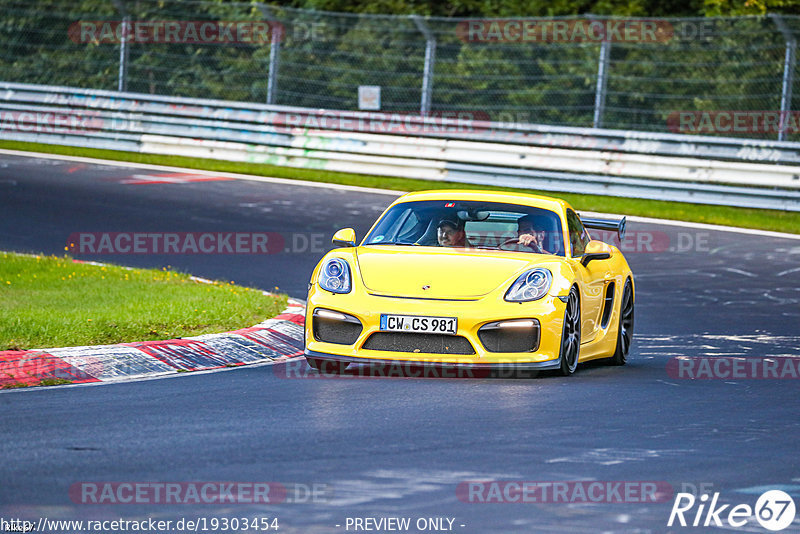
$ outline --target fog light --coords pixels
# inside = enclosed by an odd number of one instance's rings
[[[335,320],[344,321],[347,317],[343,314],[338,312],[322,309],[318,309],[315,313],[317,316]]]
[[[507,321],[499,322],[495,325],[500,328],[532,328],[535,324],[533,320],[516,320],[514,321]]]

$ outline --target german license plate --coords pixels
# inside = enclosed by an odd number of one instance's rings
[[[413,316],[389,314],[381,314],[380,319],[380,331],[421,333],[456,334],[457,328],[457,318],[451,317]]]

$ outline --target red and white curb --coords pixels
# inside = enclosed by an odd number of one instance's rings
[[[169,340],[128,343],[109,345],[17,351],[0,351],[0,388],[68,383],[106,382],[157,377],[186,371],[202,371],[289,359],[303,355],[304,303],[290,298],[287,307],[278,315],[254,326],[230,332]]]

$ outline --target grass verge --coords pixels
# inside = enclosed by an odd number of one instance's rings
[[[16,350],[156,340],[222,332],[251,326],[279,313],[286,305],[286,297],[267,296],[258,290],[221,282],[206,284],[193,281],[189,275],[167,270],[130,269],[121,267],[74,263],[70,257],[30,256],[0,252],[0,350]]]
[[[556,196],[565,200],[578,210],[596,211],[760,229],[800,234],[800,213],[782,211],[682,203],[652,200],[567,193],[553,193],[524,189],[480,186],[472,184],[450,183],[334,172],[330,171],[284,167],[270,165],[188,157],[133,153],[129,152],[12,141],[0,141],[0,148],[96,158],[227,172],[379,188],[401,191],[462,188],[467,189],[490,189],[544,194]]]

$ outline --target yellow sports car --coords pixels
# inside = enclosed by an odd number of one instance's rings
[[[359,245],[353,228],[336,231],[332,242],[338,247],[326,254],[315,268],[310,281],[305,326],[305,357],[313,368],[339,374],[351,363],[379,364],[394,363],[487,368],[558,369],[565,375],[573,374],[579,362],[602,358],[615,365],[624,365],[632,342],[634,319],[634,285],[632,272],[618,248],[590,238],[587,228],[614,230],[623,238],[625,221],[580,218],[568,203],[558,199],[525,194],[487,191],[442,190],[410,193],[399,197],[380,217]]]

